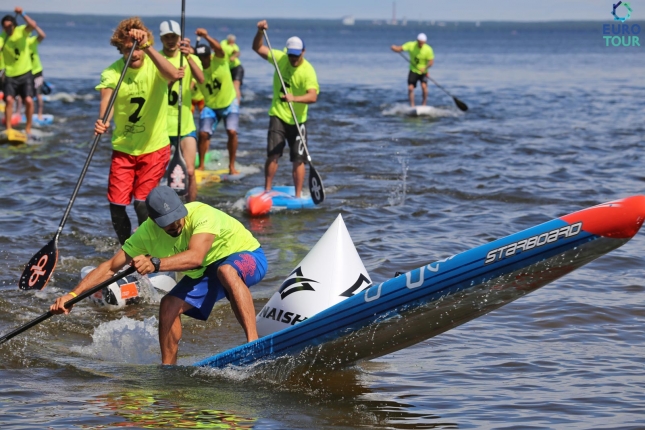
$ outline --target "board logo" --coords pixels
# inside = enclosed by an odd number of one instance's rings
[[[37,264],[31,266],[30,269],[32,273],[29,279],[29,286],[32,287],[37,283],[40,277],[46,274],[46,272],[44,269],[48,261],[48,255],[43,255],[39,260]]]
[[[315,291],[315,290],[310,283],[318,283],[318,281],[304,277],[301,266],[299,266],[291,272],[288,277],[281,286],[278,291],[280,294],[282,301],[291,294],[300,291]],[[296,275],[293,277],[291,276]]]

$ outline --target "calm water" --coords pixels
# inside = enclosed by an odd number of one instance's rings
[[[346,28],[335,22],[271,21],[271,44],[280,48],[288,37],[298,33],[306,41],[307,57],[317,69],[321,90],[319,102],[310,109],[310,152],[327,188],[328,198],[319,209],[298,213],[281,213],[253,221],[240,212],[240,199],[249,188],[263,184],[260,172],[235,183],[211,184],[200,189],[200,199],[240,218],[263,244],[269,260],[270,274],[252,291],[258,311],[340,212],[373,281],[384,281],[400,270],[409,270],[584,207],[643,192],[645,80],[643,48],[606,48],[602,36],[602,23],[502,24],[391,27],[366,24]],[[264,428],[281,429],[358,428],[645,428],[644,239],[640,234],[627,245],[531,295],[447,333],[396,353],[340,372],[265,375],[241,371],[203,372],[190,367],[158,368],[155,300],[120,312],[103,312],[83,303],[68,317],[55,317],[0,347],[0,421],[3,428]],[[81,266],[97,264],[118,249],[104,193],[111,149],[107,138],[100,145],[60,240],[61,257],[53,279],[43,292],[18,291],[17,281],[27,260],[53,237],[87,155],[99,104],[94,87],[102,70],[118,57],[108,40],[117,17],[34,16],[49,35],[41,49],[46,78],[56,86],[46,112],[56,115],[56,124],[43,130],[44,144],[0,149],[0,332],[4,333],[42,313],[59,294],[74,287]],[[238,161],[247,166],[263,166],[272,68],[250,50],[256,20],[187,19],[188,30],[204,25],[218,39],[230,32],[237,34],[246,73]],[[405,117],[407,65],[388,46],[411,40],[420,31],[427,32],[436,55],[433,77],[471,107],[465,115],[434,85],[430,89],[431,117]],[[243,342],[243,334],[226,302],[221,302],[206,323],[186,320],[179,361],[183,366]],[[282,163],[276,183],[291,183],[288,163]],[[224,132],[218,128],[211,148],[224,149]],[[160,19],[144,19],[156,32]]]

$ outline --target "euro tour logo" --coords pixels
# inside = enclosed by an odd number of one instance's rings
[[[603,38],[607,47],[611,46],[616,47],[622,46],[625,47],[640,47],[639,35],[641,31],[640,25],[636,24],[630,25],[624,23],[630,19],[633,11],[629,3],[618,1],[613,7],[612,13],[614,20],[620,22],[612,24],[603,24]]]

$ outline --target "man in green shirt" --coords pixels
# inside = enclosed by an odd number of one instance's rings
[[[32,66],[28,39],[32,30],[37,27],[36,22],[26,15],[20,7],[15,7],[15,13],[22,15],[27,24],[18,26],[15,17],[7,15],[2,18],[3,31],[0,35],[0,46],[5,66],[4,98],[6,103],[5,112],[5,119],[7,130],[12,129],[11,120],[13,113],[15,98],[20,95],[25,105],[26,117],[25,131],[29,137],[31,130],[34,106],[32,97],[34,93],[33,85]]]
[[[201,59],[204,75],[204,83],[197,85],[204,97],[205,105],[200,114],[198,151],[199,155],[199,170],[205,170],[204,160],[210,144],[210,139],[219,122],[223,120],[227,135],[227,146],[229,157],[229,173],[232,175],[240,173],[235,169],[235,162],[238,143],[239,105],[229,66],[229,58],[217,40],[208,35],[207,30],[199,27],[196,31],[197,36],[203,37],[208,42],[208,46],[201,45],[196,47],[196,55]],[[210,49],[206,49],[209,45]]]
[[[230,33],[225,40],[221,42],[222,49],[224,50],[228,57],[230,70],[237,95],[238,103],[241,103],[241,86],[243,85],[244,69],[239,58],[240,54],[240,50],[238,45],[236,45],[236,36]]]
[[[186,202],[195,201],[197,196],[197,185],[195,177],[195,159],[197,148],[197,137],[195,123],[191,109],[191,99],[192,95],[191,86],[193,79],[199,83],[204,83],[201,61],[194,55],[184,54],[184,76],[182,82],[181,141],[181,151],[186,163],[188,179],[188,192],[186,196]],[[177,21],[169,20],[160,23],[160,38],[163,45],[162,56],[177,68],[180,68],[180,44],[181,28]],[[175,81],[169,90],[168,99],[168,133],[172,147],[177,148],[178,119],[178,101],[179,81]],[[182,45],[186,47],[188,53],[190,49],[190,40],[185,38]]]
[[[275,49],[271,51],[263,43],[263,31],[268,29],[267,20],[262,20],[257,25],[257,31],[253,43],[253,50],[264,59],[272,64],[275,57],[288,92],[284,93],[277,71],[273,77],[273,95],[271,107],[269,111],[270,121],[269,125],[267,149],[267,159],[265,165],[265,190],[271,190],[273,179],[277,171],[279,159],[282,155],[286,141],[290,148],[290,160],[293,166],[292,171],[295,189],[295,196],[300,199],[305,176],[305,163],[307,159],[305,150],[287,102],[292,102],[294,110],[304,138],[307,139],[307,130],[306,123],[307,119],[308,105],[316,102],[319,91],[319,86],[314,68],[304,57],[305,51],[304,41],[297,37],[292,37],[287,40],[286,53]]]
[[[417,41],[411,41],[404,44],[402,46],[392,45],[391,48],[394,52],[400,52],[405,51],[409,52],[410,58],[408,81],[408,89],[410,104],[411,108],[415,106],[415,102],[414,91],[418,82],[421,82],[423,97],[422,104],[424,107],[427,103],[428,90],[427,85],[428,75],[428,71],[434,62],[434,54],[432,49],[427,43],[427,37],[424,33],[420,33],[417,37]]]
[[[70,308],[64,308],[65,303],[93,286],[110,278],[125,265],[133,265],[141,275],[163,271],[181,271],[186,275],[161,301],[159,312],[159,340],[163,364],[177,364],[178,342],[182,335],[181,314],[200,320],[207,320],[216,301],[225,297],[229,299],[233,312],[243,328],[249,342],[258,339],[253,301],[249,287],[258,283],[266,274],[267,262],[260,244],[242,224],[232,217],[204,203],[194,202],[184,205],[173,190],[166,186],[159,186],[151,191],[146,200],[150,217],[139,227],[116,254],[87,275],[72,291],[58,298],[50,308],[53,313],[69,313]]]

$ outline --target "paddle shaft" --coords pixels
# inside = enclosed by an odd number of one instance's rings
[[[116,281],[125,277],[135,272],[137,270],[133,267],[129,267],[128,269],[113,276],[107,280],[97,285],[66,302],[64,306],[67,308],[77,303]],[[46,320],[55,314],[50,311],[48,311],[15,330],[1,337],[0,338],[0,344],[4,343],[12,338],[38,324]]]
[[[97,134],[95,137],[89,153],[73,192],[57,231],[55,237],[56,242],[66,222],[83,180],[89,167],[92,158],[96,150],[102,134]],[[103,116],[102,121],[104,124],[108,122],[109,115],[113,107],[118,92],[128,68],[133,54],[136,49],[138,42],[134,40],[133,45],[126,61],[118,82],[110,98],[108,106]]]
[[[181,122],[183,87],[183,76],[179,81],[178,107],[178,123],[177,142],[177,146],[176,150],[180,152],[181,142]],[[185,0],[182,0],[181,22],[180,37],[180,45],[182,42],[184,37],[185,23]],[[180,68],[183,67],[183,53],[179,52],[180,58]]]
[[[287,101],[289,107],[300,137],[307,156],[308,161],[310,165],[312,164],[311,159],[304,136],[303,135],[292,104],[290,101]],[[283,90],[287,95],[287,90],[282,76],[276,60],[274,55],[271,53],[272,60],[281,84]],[[263,29],[264,36],[266,40],[269,50],[272,51],[272,48],[268,36],[267,31]]]

